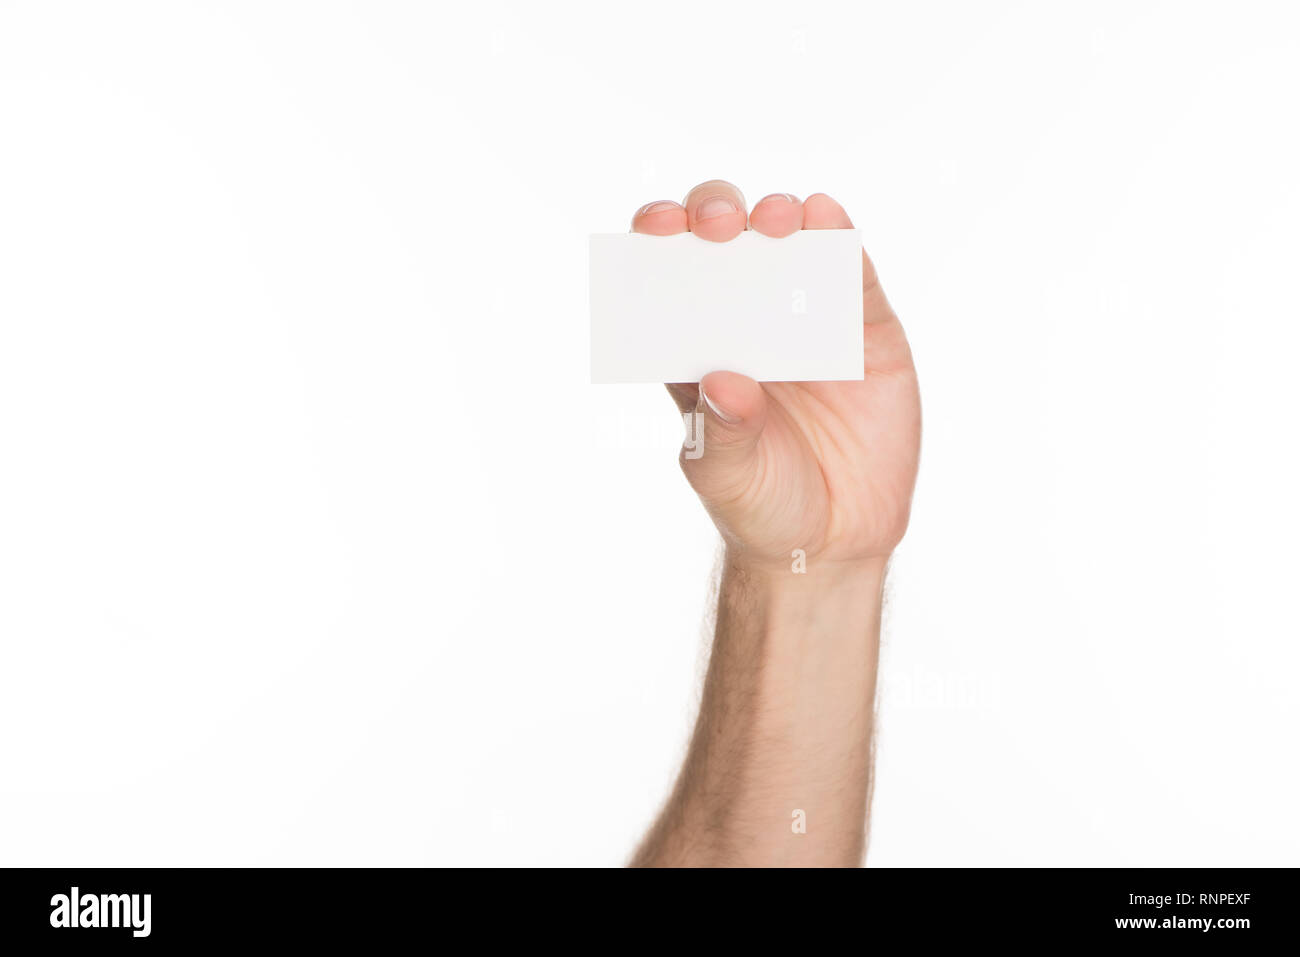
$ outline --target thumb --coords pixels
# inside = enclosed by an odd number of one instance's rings
[[[766,419],[766,395],[759,384],[746,376],[730,372],[711,372],[700,380],[696,422],[703,425],[703,442],[690,454],[683,450],[682,466],[695,490],[705,499],[717,499],[738,493],[752,478],[757,444]]]

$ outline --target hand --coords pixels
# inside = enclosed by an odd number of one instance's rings
[[[667,388],[682,412],[701,411],[704,423],[704,454],[698,458],[681,457],[682,468],[722,534],[732,561],[743,566],[789,570],[793,549],[804,550],[810,571],[818,562],[883,564],[906,530],[918,464],[921,418],[917,380],[907,339],[864,251],[863,258],[864,381],[759,383],[735,372],[712,371],[697,384],[669,384]],[[643,206],[633,217],[632,231],[666,236],[689,230],[704,240],[726,242],[747,228],[746,203],[737,187],[716,179],[693,188],[683,204],[664,201]],[[818,193],[802,202],[786,193],[760,199],[748,217],[748,226],[772,237],[788,236],[799,229],[853,228],[847,213],[831,197]]]

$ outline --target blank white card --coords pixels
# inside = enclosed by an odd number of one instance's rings
[[[858,230],[805,230],[777,240],[748,229],[729,243],[708,242],[688,233],[664,237],[639,234],[597,234],[590,237],[591,377],[592,383],[695,382],[710,371],[736,371],[762,381],[862,380],[863,364],[861,245]]]

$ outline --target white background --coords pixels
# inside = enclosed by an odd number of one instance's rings
[[[587,385],[586,233],[624,229],[634,208],[719,176],[747,193],[829,191],[853,214],[915,346],[927,421],[913,524],[893,567],[885,641],[871,864],[1300,864],[1297,423],[1300,26],[1284,4],[493,4],[0,4],[0,862],[7,864],[621,864],[669,787],[693,716],[715,535],[675,464],[681,423],[658,387]]]

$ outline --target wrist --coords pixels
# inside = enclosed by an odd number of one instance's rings
[[[800,570],[747,561],[729,549],[724,559],[718,606],[720,620],[732,626],[719,631],[737,646],[728,650],[743,655],[762,677],[764,687],[785,686],[792,680],[816,683],[835,674],[834,686],[854,672],[873,685],[886,571],[886,559],[846,562],[812,562]]]
[[[830,560],[796,551],[787,562],[758,557],[729,545],[724,553],[723,570],[724,581],[730,578],[767,592],[815,597],[820,594],[838,592],[857,592],[862,595],[877,594],[882,590],[890,555],[841,560]]]

